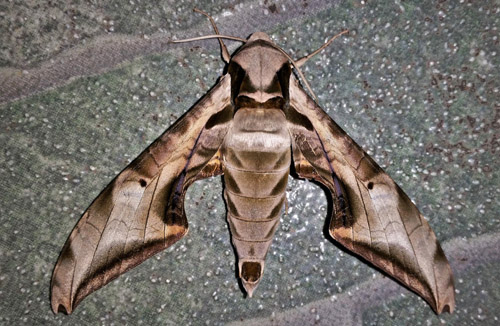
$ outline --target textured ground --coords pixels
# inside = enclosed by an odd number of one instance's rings
[[[500,316],[500,202],[499,141],[500,135],[499,48],[500,3],[494,0],[476,1],[282,1],[196,2],[197,6],[213,14],[222,33],[245,37],[256,30],[264,31],[295,58],[321,45],[329,37],[348,27],[352,34],[337,41],[303,68],[323,108],[389,172],[421,209],[441,241],[455,273],[457,300],[456,313],[436,316],[424,301],[341,249],[323,236],[327,205],[323,191],[311,183],[292,179],[289,183],[289,214],[283,217],[268,258],[264,278],[252,299],[246,299],[236,283],[233,254],[226,223],[220,178],[198,182],[189,189],[186,207],[191,231],[186,238],[85,299],[71,316],[51,314],[49,303],[49,286],[52,270],[64,242],[83,211],[110,180],[213,85],[224,68],[215,40],[171,46],[166,40],[212,33],[205,17],[191,12],[194,2],[159,1],[154,5],[139,0],[94,2],[13,1],[0,3],[0,266],[0,325],[33,325],[223,325],[498,325]],[[238,44],[228,43],[232,52]]]

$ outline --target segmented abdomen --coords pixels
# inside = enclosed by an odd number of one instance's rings
[[[225,189],[224,194],[228,208],[228,221],[231,231],[233,243],[237,252],[240,264],[245,261],[261,262],[262,269],[265,257],[278,223],[285,198],[285,194],[291,158],[290,141],[285,117],[282,111],[277,109],[250,109],[240,108],[234,116],[232,129],[228,132],[222,150],[224,165],[224,171]]]

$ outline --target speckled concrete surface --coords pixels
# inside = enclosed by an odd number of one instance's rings
[[[189,2],[161,1],[153,6],[136,0],[127,2],[110,1],[105,5],[83,2],[64,5],[52,2],[9,2],[0,5],[0,189],[0,324],[101,325],[333,325],[495,325],[499,323],[500,287],[497,274],[500,267],[500,174],[498,170],[500,143],[499,45],[500,5],[499,1],[291,1]],[[50,275],[64,242],[83,211],[111,179],[214,84],[223,69],[217,44],[211,41],[170,46],[166,39],[211,33],[205,18],[190,11],[194,5],[213,13],[223,33],[244,37],[257,30],[265,31],[292,56],[300,57],[343,28],[350,28],[351,35],[337,41],[303,69],[324,109],[389,172],[421,209],[441,241],[455,273],[457,292],[456,313],[436,316],[425,302],[330,242],[322,233],[327,207],[323,190],[303,180],[291,180],[288,189],[290,213],[283,217],[268,258],[264,278],[252,299],[245,299],[235,279],[235,262],[226,223],[220,178],[200,181],[189,189],[186,207],[191,231],[186,238],[85,299],[71,316],[51,314],[49,302]],[[229,42],[231,51],[238,45]]]

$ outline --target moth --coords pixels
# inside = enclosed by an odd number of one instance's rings
[[[54,312],[71,313],[83,298],[153,255],[172,245],[186,235],[189,226],[184,211],[184,196],[189,186],[197,180],[222,175],[225,183],[224,194],[231,239],[237,255],[239,279],[250,298],[263,275],[266,255],[278,225],[285,198],[288,175],[293,170],[301,178],[314,180],[327,188],[333,207],[328,227],[331,237],[350,251],[360,256],[425,299],[436,313],[453,311],[455,303],[452,271],[434,233],[425,219],[401,188],[327,115],[301,86],[294,73],[293,68],[313,95],[299,68],[310,58],[330,44],[337,35],[311,54],[295,61],[263,32],[252,33],[247,40],[220,34],[212,18],[199,10],[210,19],[216,34],[182,41],[217,38],[228,70],[210,91],[180,119],[155,141],[107,186],[84,213],[66,242],[54,270],[51,285],[51,305]],[[231,57],[222,38],[242,41],[243,45]]]

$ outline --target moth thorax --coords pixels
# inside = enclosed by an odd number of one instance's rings
[[[264,103],[273,98],[288,98],[288,81],[290,77],[291,69],[287,58],[270,42],[258,37],[262,34],[257,33],[255,36],[256,40],[250,41],[234,56],[230,64],[229,72],[232,79],[232,89],[234,98],[243,97],[258,103]]]

